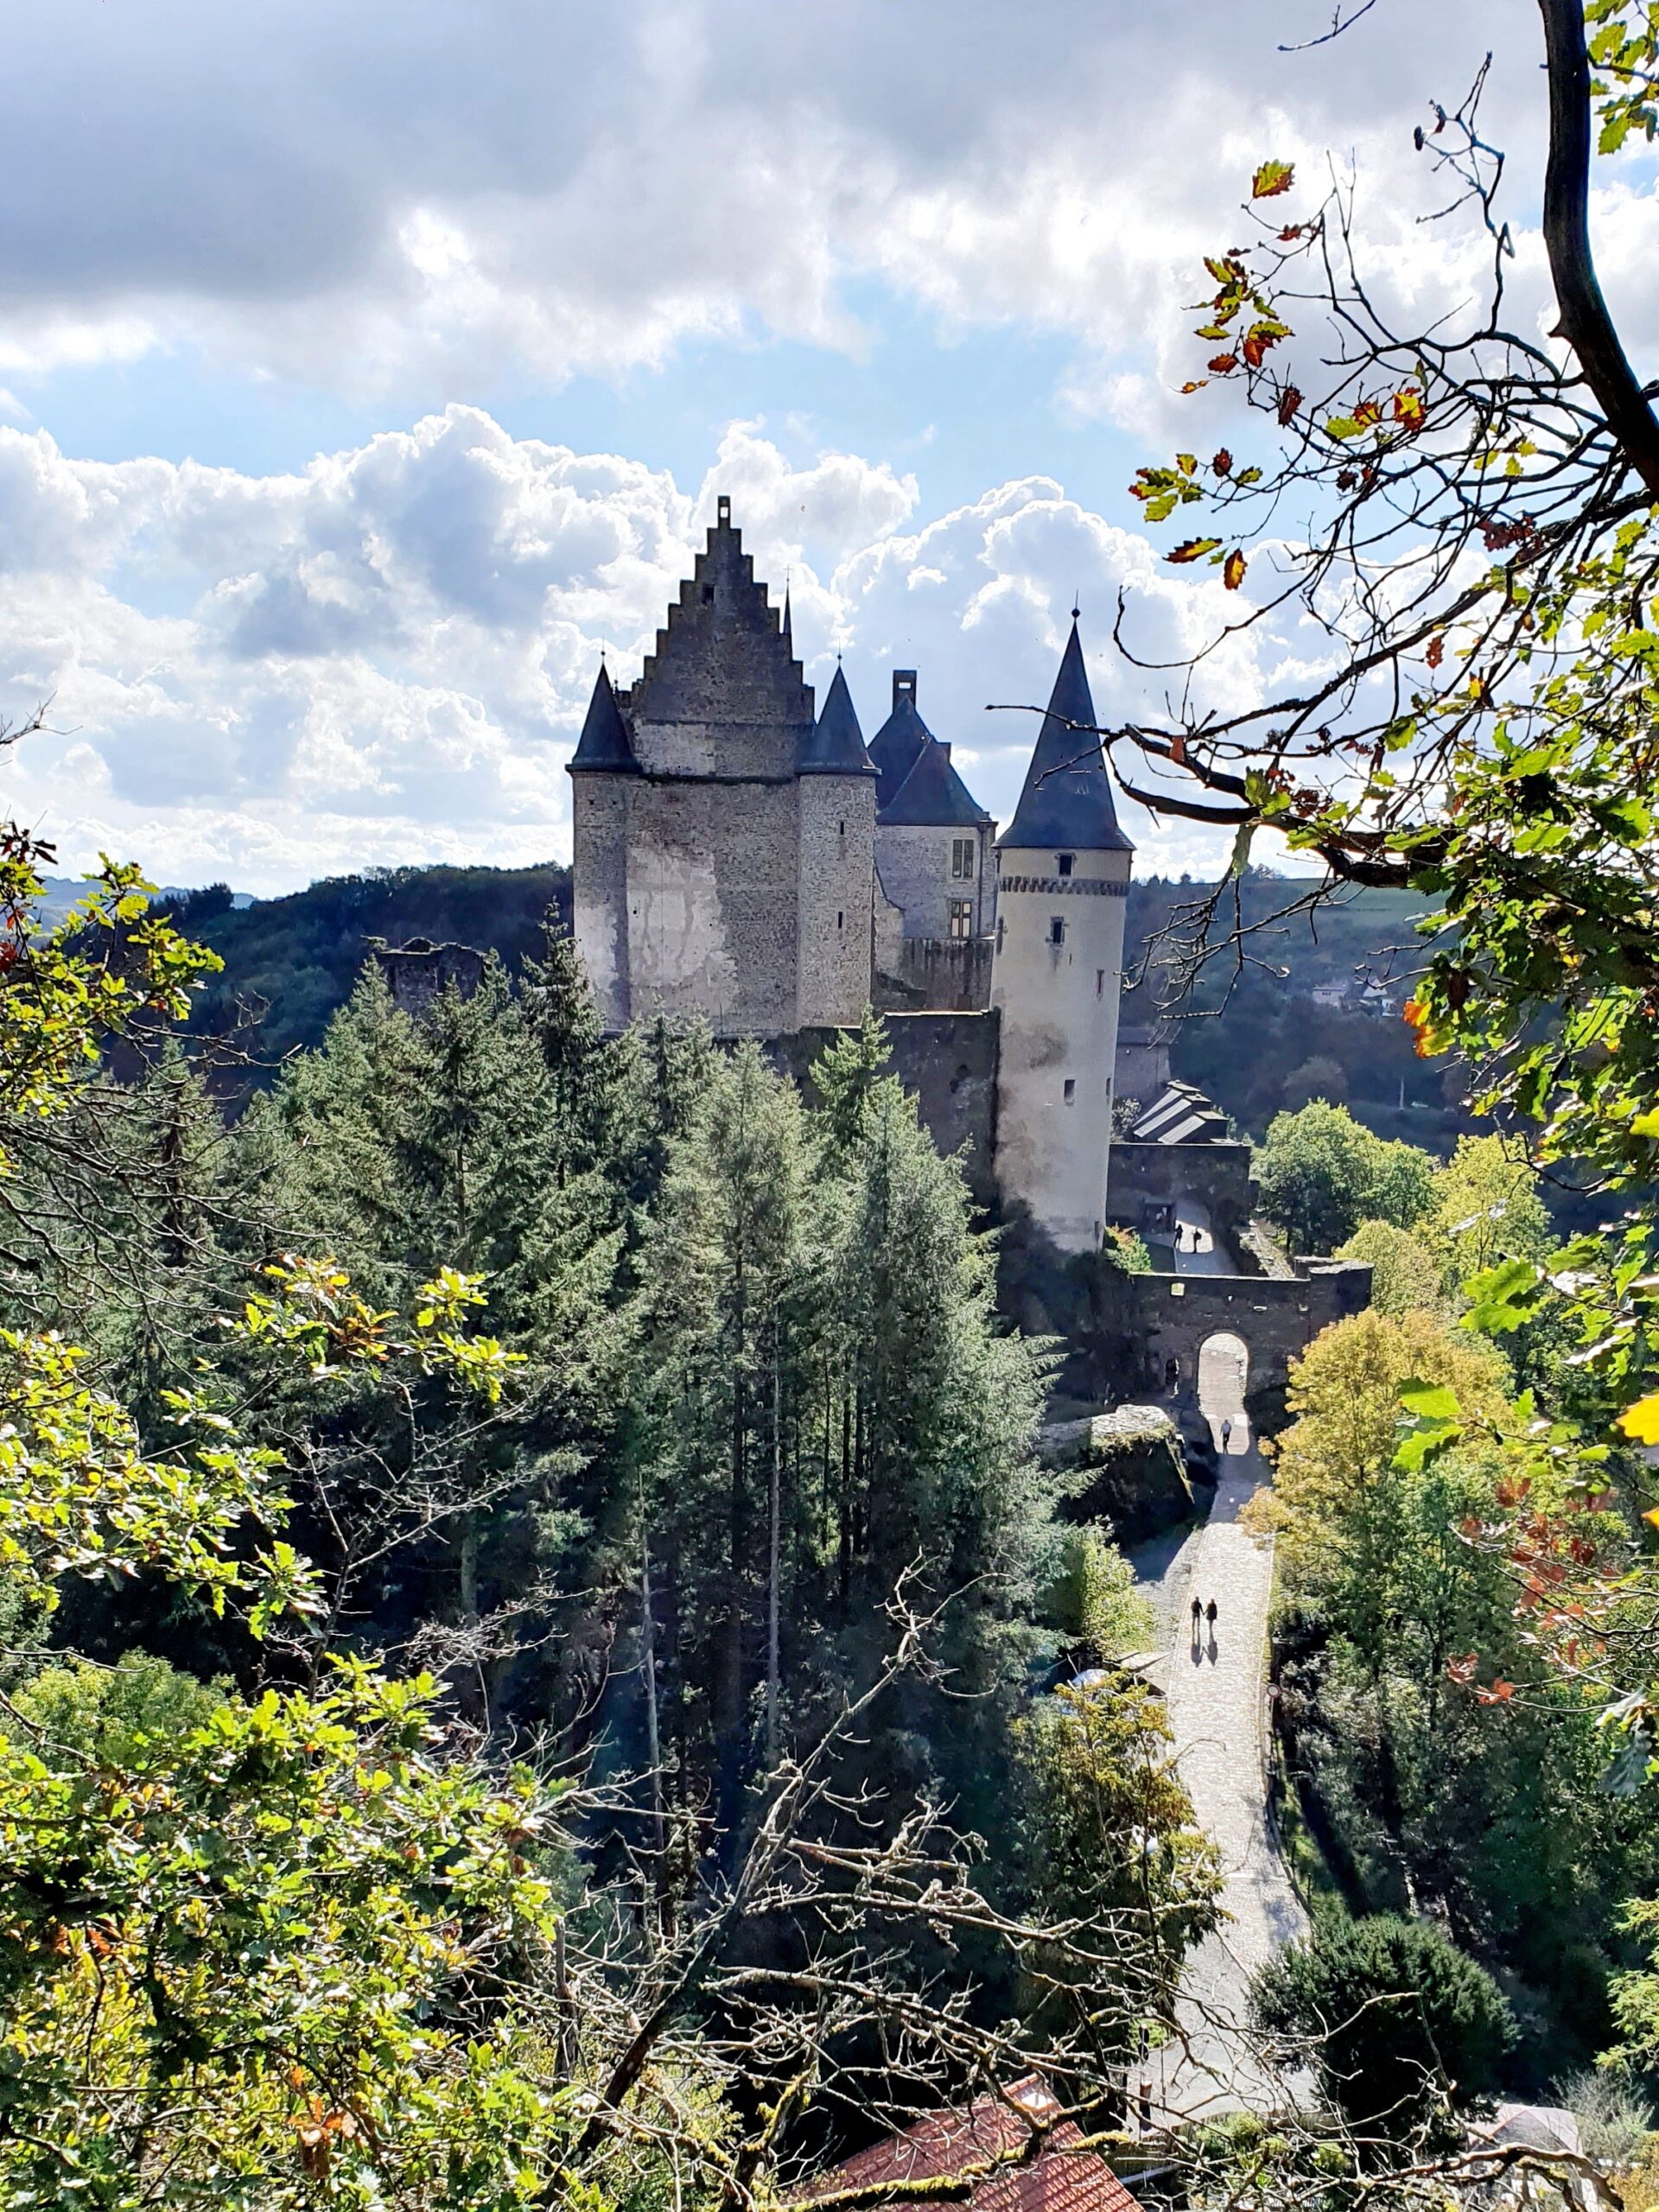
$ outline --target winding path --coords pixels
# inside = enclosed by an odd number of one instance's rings
[[[1271,1542],[1251,1537],[1238,1523],[1241,1507],[1270,1477],[1254,1445],[1243,1405],[1244,1352],[1212,1341],[1200,1363],[1199,1401],[1220,1456],[1221,1480],[1207,1521],[1178,1541],[1144,1548],[1135,1559],[1138,1580],[1157,1607],[1165,1651],[1163,1681],[1179,1765],[1201,1826],[1219,1847],[1224,1866],[1225,1922],[1190,1957],[1178,2012],[1185,2047],[1173,2046],[1151,2070],[1154,2121],[1282,2103],[1290,2084],[1268,2081],[1249,2055],[1246,2027],[1249,1981],[1273,1952],[1305,1933],[1306,1923],[1268,1821],[1263,1679],[1273,1569]],[[1192,1638],[1190,1608],[1192,1597],[1217,1605],[1217,1622]],[[1230,1423],[1230,1440],[1222,1447],[1223,1419]]]

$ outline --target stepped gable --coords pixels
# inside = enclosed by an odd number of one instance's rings
[[[618,705],[607,666],[601,662],[578,745],[568,767],[569,772],[618,772],[636,774],[642,772]]]
[[[899,791],[928,745],[936,741],[916,708],[917,672],[913,670],[894,670],[893,677],[893,703],[891,714],[869,745],[869,755],[877,772],[876,798],[878,817]]]
[[[875,776],[877,772],[865,748],[861,730],[842,669],[838,664],[818,721],[802,747],[799,773]],[[785,599],[785,626],[787,629],[788,602]]]
[[[753,556],[743,552],[741,532],[731,522],[730,499],[723,495],[717,499],[716,517],[690,577],[683,582],[639,678],[620,700],[637,753],[647,772],[654,768],[645,738],[650,726],[721,728],[746,727],[810,731],[814,699],[764,585],[754,579]],[[793,770],[793,754],[782,767]]]
[[[991,826],[993,818],[978,804],[951,764],[950,745],[930,737],[901,785],[878,817],[881,827],[941,827],[978,829]]]
[[[1094,733],[1096,717],[1074,610],[1071,630],[1014,817],[999,842],[1000,849],[1071,849],[1076,850],[1133,852],[1134,847],[1117,823],[1111,782],[1098,734]]]

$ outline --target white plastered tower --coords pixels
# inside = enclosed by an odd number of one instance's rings
[[[1105,1219],[1126,904],[1134,849],[1118,825],[1075,618],[1014,818],[997,846],[997,922],[992,996],[1000,1015],[996,1133],[997,1178],[1005,1198],[1027,1205],[1036,1223],[1064,1252],[1087,1252],[1100,1246]]]

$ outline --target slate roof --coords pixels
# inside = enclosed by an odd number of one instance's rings
[[[878,772],[876,796],[878,815],[896,795],[928,744],[935,741],[915,706],[915,671],[894,671],[892,712],[869,744],[869,755]]]
[[[999,842],[1001,849],[1132,851],[1134,847],[1117,824],[1110,779],[1098,735],[1088,734],[1096,721],[1075,618],[1014,817]]]
[[[817,721],[802,744],[798,765],[800,774],[827,773],[875,776],[877,772],[865,748],[861,730],[843,671],[838,665]]]
[[[1208,1097],[1190,1084],[1173,1081],[1141,1115],[1131,1129],[1131,1141],[1161,1144],[1221,1143],[1231,1141],[1226,1118]]]
[[[1033,2075],[1011,2088],[1007,2099],[987,2094],[969,2106],[932,2115],[843,2162],[817,2180],[810,2193],[815,2196],[890,2183],[956,2177],[968,2165],[1019,2151],[1031,2138],[1016,2107],[1022,2105],[1039,2120],[1058,2111],[1052,2095]],[[1047,2145],[1029,2164],[1007,2166],[982,2179],[967,2201],[969,2212],[1142,2212],[1139,2202],[1097,2152],[1073,2148],[1082,2139],[1079,2128],[1069,2120],[1055,2126]],[[946,2212],[947,2199],[906,2198],[906,2212]]]
[[[989,826],[993,819],[976,802],[951,764],[950,746],[929,736],[906,777],[884,807],[877,808],[880,826],[926,826],[980,828]]]
[[[777,609],[770,604],[766,587],[754,577],[753,556],[743,552],[741,531],[731,523],[730,499],[722,494],[716,500],[716,517],[690,577],[684,580],[626,702],[632,725],[637,732],[652,723],[745,723],[804,730],[813,721],[813,699]]]
[[[601,663],[577,747],[568,766],[569,772],[598,772],[641,773],[606,666]]]

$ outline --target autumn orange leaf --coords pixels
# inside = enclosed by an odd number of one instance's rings
[[[1181,565],[1192,563],[1218,549],[1221,541],[1213,537],[1191,539],[1184,542],[1166,555],[1166,560],[1172,564]]]
[[[1209,370],[1212,374],[1224,375],[1235,371],[1238,364],[1236,355],[1230,351],[1217,355],[1211,359],[1207,365]]]
[[[1267,160],[1257,168],[1252,178],[1251,199],[1262,199],[1278,196],[1289,189],[1294,181],[1294,165],[1278,160]]]
[[[1211,467],[1216,474],[1224,477],[1230,473],[1232,467],[1232,457],[1229,449],[1223,448],[1217,451],[1212,461]]]
[[[1237,590],[1246,573],[1247,564],[1245,557],[1241,550],[1236,549],[1228,555],[1223,571],[1223,582],[1228,590]]]
[[[1278,404],[1277,418],[1281,427],[1287,427],[1294,418],[1303,401],[1303,394],[1292,384],[1285,388]]]
[[[1432,669],[1439,668],[1444,657],[1445,641],[1443,634],[1437,634],[1429,641],[1425,656],[1428,666]]]

